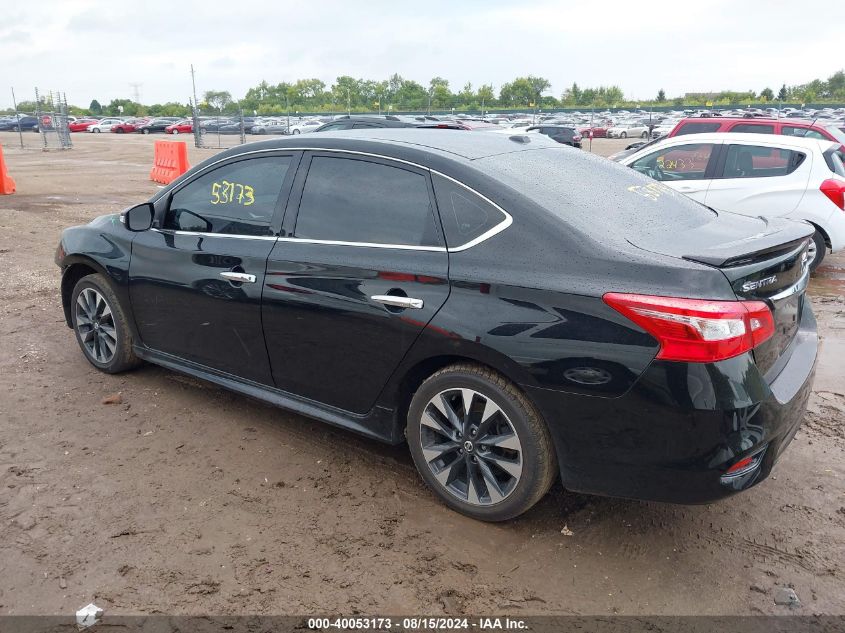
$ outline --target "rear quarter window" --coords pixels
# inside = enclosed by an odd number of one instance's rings
[[[506,220],[506,216],[501,210],[470,190],[445,177],[433,173],[433,183],[439,211],[448,247],[455,248],[468,243],[480,237]]]

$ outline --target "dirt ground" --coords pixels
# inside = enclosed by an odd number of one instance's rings
[[[556,488],[526,516],[505,524],[487,525],[448,511],[424,488],[404,447],[388,447],[152,366],[114,377],[97,372],[85,361],[62,317],[53,255],[61,229],[146,199],[157,187],[149,179],[152,137],[75,134],[73,151],[16,150],[17,135],[0,133],[7,163],[19,192],[0,198],[0,438],[0,614],[68,614],[93,600],[110,614],[481,614],[845,614],[845,255],[830,257],[812,282],[810,292],[824,340],[813,397],[805,423],[769,480],[741,495],[716,504],[689,507],[581,496]],[[793,609],[773,603],[776,589],[793,586],[803,605]],[[598,139],[593,150],[608,155],[626,143]],[[189,149],[194,164],[214,151]],[[101,404],[111,394],[120,394],[120,404]]]

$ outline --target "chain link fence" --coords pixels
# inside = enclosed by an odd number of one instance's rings
[[[37,87],[34,91],[34,111],[20,111],[15,100],[13,112],[0,118],[0,144],[7,146],[18,146],[22,149],[40,149],[44,151],[69,149],[73,146],[71,141],[67,100],[64,93],[41,93]]]
[[[247,143],[247,135],[250,131],[255,121],[255,117],[245,117],[242,109],[233,114],[225,114],[219,111],[203,111],[195,107],[192,110],[192,130],[196,147],[201,148],[221,149]]]

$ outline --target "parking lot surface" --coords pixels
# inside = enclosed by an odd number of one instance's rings
[[[557,487],[527,515],[505,524],[482,524],[449,511],[424,488],[404,447],[388,447],[153,366],[116,376],[99,373],[86,362],[63,318],[53,255],[62,229],[147,199],[157,188],[149,179],[155,137],[75,134],[72,152],[16,150],[17,134],[0,133],[6,160],[19,192],[0,198],[0,564],[0,612],[11,614],[71,613],[92,600],[112,614],[356,613],[655,614],[845,614],[845,313],[845,255],[828,256],[811,283],[810,294],[824,340],[809,412],[801,429],[767,482],[716,505],[678,506],[576,495]],[[776,590],[792,586],[803,604],[793,609],[773,603]],[[627,141],[596,139],[592,150],[605,155],[623,148]],[[192,165],[214,153],[190,147]]]

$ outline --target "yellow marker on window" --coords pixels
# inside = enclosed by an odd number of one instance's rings
[[[211,197],[210,201],[212,205],[236,203],[245,206],[249,206],[255,203],[254,190],[252,186],[223,180],[223,181],[211,183]]]

